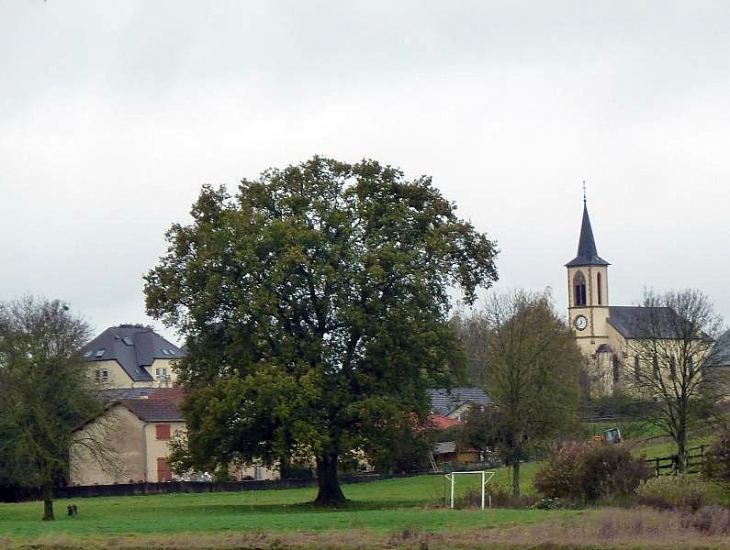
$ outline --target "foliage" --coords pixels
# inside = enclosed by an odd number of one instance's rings
[[[621,445],[598,443],[570,442],[556,448],[549,458],[546,465],[536,473],[533,483],[538,492],[549,498],[559,498],[581,503],[597,503],[601,498],[632,495],[642,480],[649,478],[651,474],[642,458],[633,457],[628,449]]]
[[[400,171],[368,160],[352,165],[317,157],[300,165],[265,171],[257,181],[243,180],[234,198],[223,188],[204,187],[192,210],[193,224],[186,226],[176,224],[167,232],[168,252],[145,278],[146,310],[187,337],[188,354],[179,364],[179,380],[190,389],[184,410],[189,430],[188,448],[176,454],[179,465],[210,469],[214,463],[258,459],[272,463],[313,457],[317,465],[320,503],[344,501],[337,478],[339,458],[360,449],[371,455],[394,441],[407,413],[425,417],[428,408],[427,387],[442,387],[459,362],[459,346],[447,319],[450,286],[456,282],[463,289],[466,303],[473,302],[477,286],[488,286],[496,279],[494,243],[455,215],[455,206],[443,198],[426,177],[407,182]]]
[[[89,332],[86,324],[69,313],[68,307],[58,301],[38,301],[29,297],[18,301],[0,305],[0,385],[3,395],[0,405],[0,470],[3,483],[23,488],[41,489],[44,501],[44,519],[53,519],[53,487],[69,476],[69,452],[72,442],[74,429],[100,412],[101,404],[95,397],[95,391],[77,353],[87,339]]]
[[[410,473],[423,472],[429,468],[429,452],[433,444],[434,432],[426,427],[416,425],[412,414],[404,414],[400,422],[391,423],[391,437],[386,439],[381,438],[372,433],[370,439],[369,453],[370,457],[369,462],[376,472],[387,473]]]
[[[540,443],[565,435],[577,428],[580,396],[578,381],[584,360],[571,330],[557,314],[548,294],[517,292],[511,295],[494,295],[484,309],[460,323],[467,326],[476,325],[481,329],[466,328],[467,333],[477,332],[486,336],[482,341],[464,340],[467,356],[479,358],[483,387],[497,407],[485,412],[485,428],[481,435],[485,445],[494,445],[502,458],[513,470],[513,494],[519,495],[520,465]]]
[[[643,482],[636,490],[639,503],[661,509],[676,508],[684,508],[696,511],[706,504],[708,499],[707,488],[703,482],[696,476],[685,474],[654,477]]]
[[[722,330],[722,320],[716,313],[707,296],[696,290],[684,290],[657,294],[647,290],[642,302],[640,312],[632,329],[637,336],[629,345],[630,360],[626,362],[623,377],[627,390],[644,399],[648,407],[648,419],[675,442],[677,456],[684,457],[687,452],[687,440],[690,430],[712,413],[715,406],[726,394],[726,388],[713,379],[713,343]]]
[[[702,473],[703,477],[722,486],[723,490],[730,496],[730,429],[726,428],[705,453],[702,469]]]

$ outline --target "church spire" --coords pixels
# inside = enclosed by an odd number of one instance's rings
[[[573,260],[566,264],[567,267],[577,266],[600,265],[610,265],[609,263],[598,256],[597,250],[588,213],[584,186],[584,205],[582,222],[577,255]]]

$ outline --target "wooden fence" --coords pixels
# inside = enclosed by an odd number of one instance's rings
[[[672,456],[660,457],[645,460],[653,470],[656,476],[669,475],[674,475],[680,472],[680,465],[681,463],[679,455],[670,455]],[[708,445],[701,445],[701,446],[688,449],[684,459],[684,466],[683,471],[686,473],[698,473],[704,460],[705,450]]]

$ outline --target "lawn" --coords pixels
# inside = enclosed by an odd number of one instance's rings
[[[134,497],[79,499],[56,501],[57,521],[44,523],[39,520],[42,510],[41,503],[0,504],[0,547],[4,536],[8,545],[35,544],[54,546],[60,541],[71,541],[70,547],[93,547],[101,539],[112,537],[131,538],[140,542],[173,536],[177,540],[188,535],[215,535],[216,540],[227,534],[304,534],[308,535],[359,530],[375,536],[387,536],[405,531],[422,533],[465,532],[476,529],[503,528],[553,520],[578,514],[574,511],[550,512],[534,510],[451,510],[443,504],[447,488],[443,476],[426,475],[414,477],[345,486],[344,490],[351,502],[340,510],[326,510],[309,505],[317,493],[315,488],[228,493],[176,494]],[[470,477],[470,483],[462,482],[457,486],[457,494],[476,488],[478,476]],[[78,517],[65,516],[65,507],[72,502],[80,507]]]
[[[334,511],[309,505],[316,495],[316,488],[219,493],[158,495],[152,496],[58,500],[55,506],[57,518],[56,522],[41,522],[42,503],[0,504],[0,548],[57,550],[117,548],[123,550],[147,548],[184,549],[224,549],[343,548],[363,550],[369,548],[475,548],[487,545],[491,548],[530,547],[532,540],[572,548],[595,547],[607,529],[602,510],[560,511],[493,509],[484,511],[477,509],[453,510],[448,508],[449,486],[443,475],[424,475],[413,477],[343,486],[350,503]],[[458,477],[456,498],[470,492],[478,492],[479,475]],[[531,480],[541,463],[526,463],[521,467],[523,493],[532,494]],[[652,457],[666,452],[668,443],[651,440],[636,450]],[[511,487],[511,469],[500,467],[491,483]],[[647,538],[642,547],[654,547],[649,521],[664,521],[645,515],[647,527],[635,532]],[[79,516],[68,517],[64,511],[71,502],[79,507]],[[634,522],[634,515],[618,516],[614,514],[609,522]],[[620,547],[623,533],[618,529],[613,541]],[[673,548],[673,540],[660,544],[657,548]],[[718,549],[729,546],[708,540]],[[678,533],[680,537],[697,535]],[[606,540],[606,548],[614,547]]]

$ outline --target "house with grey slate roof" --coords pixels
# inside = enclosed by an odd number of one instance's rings
[[[459,387],[461,388],[443,389],[432,389],[428,390],[431,404],[431,410],[433,414],[454,420],[461,421],[464,414],[473,407],[482,408],[489,406],[493,404],[490,398],[481,389],[472,387]]]
[[[184,356],[184,351],[155,332],[152,328],[140,325],[125,324],[108,328],[81,349],[82,360],[88,364],[90,373],[94,380],[106,388],[113,389],[152,387],[172,387],[176,381],[176,375],[173,366],[174,361]]]

